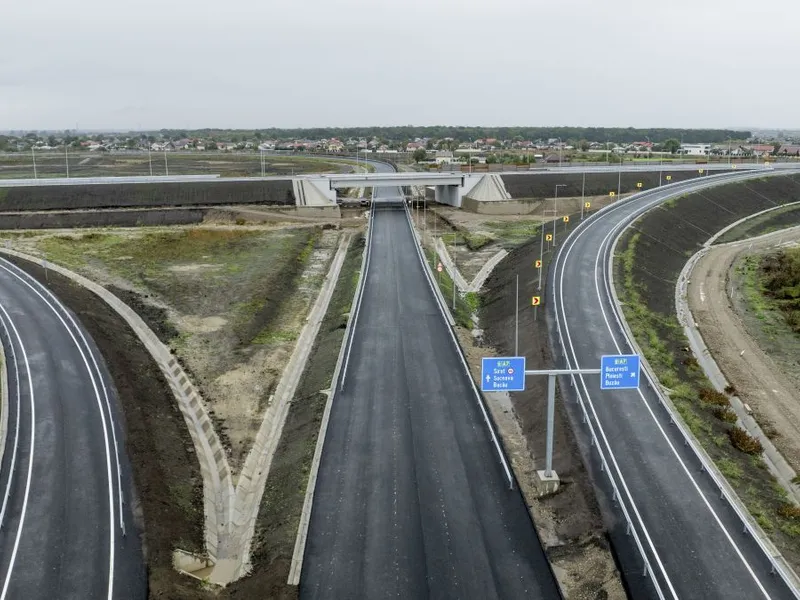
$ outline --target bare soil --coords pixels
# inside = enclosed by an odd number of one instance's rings
[[[687,195],[648,212],[626,232],[618,245],[617,284],[628,320],[650,362],[659,374],[662,384],[673,390],[672,400],[694,434],[748,507],[758,522],[792,565],[800,566],[800,529],[795,522],[780,515],[777,510],[787,503],[786,493],[768,472],[762,458],[738,451],[727,441],[730,425],[716,417],[711,408],[698,398],[699,389],[709,385],[688,348],[688,344],[675,315],[674,297],[677,278],[686,261],[717,231],[749,214],[800,199],[800,181],[794,176],[780,176],[721,186]]]
[[[136,490],[142,506],[145,531],[144,541],[151,598],[188,599],[201,598],[198,582],[179,575],[172,567],[172,550],[176,546],[195,551],[203,550],[202,478],[192,442],[183,417],[161,372],[134,332],[97,296],[51,270],[46,276],[41,266],[13,257],[7,257],[41,281],[76,314],[99,348],[111,373],[124,419],[125,450],[131,462]]]
[[[784,457],[795,470],[800,470],[800,406],[796,394],[800,381],[800,366],[799,362],[800,338],[793,333],[777,311],[762,310],[757,296],[751,303],[751,294],[760,295],[760,290],[751,290],[753,273],[746,258],[758,259],[771,244],[755,242],[756,247],[750,249],[746,246],[726,246],[713,249],[695,265],[689,290],[690,307],[708,348],[728,381],[735,387],[737,395],[753,409],[755,417]],[[794,236],[800,238],[799,231]]]
[[[244,227],[200,227],[176,229],[105,230],[74,234],[52,234],[14,239],[13,244],[65,265],[106,286],[113,286],[153,327],[160,339],[171,347],[200,390],[226,451],[233,474],[237,473],[251,447],[273,393],[338,244],[339,230],[314,227],[266,228]]]
[[[562,482],[557,494],[537,500],[527,497],[549,559],[557,570],[571,598],[625,598],[625,592],[609,544],[590,478],[583,464],[581,454],[562,403],[559,396],[556,403],[555,426],[554,467]],[[540,251],[537,238],[512,251],[498,266],[490,276],[481,297],[480,321],[483,329],[483,343],[499,355],[515,354],[514,325],[516,276],[520,275],[520,298],[546,294],[544,289],[538,290],[538,273],[533,264]],[[526,444],[517,451],[529,453],[534,465],[522,479],[530,478],[535,470],[544,468],[546,420],[546,378],[527,378],[526,391],[513,394],[511,400],[512,410],[521,428]],[[536,311],[522,300],[519,318],[519,354],[527,357],[526,368],[552,368],[554,363],[550,352],[544,311]]]

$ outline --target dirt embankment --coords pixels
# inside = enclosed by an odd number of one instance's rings
[[[675,313],[675,287],[678,276],[686,262],[714,233],[743,217],[774,206],[800,200],[800,177],[784,175],[717,187],[687,195],[668,202],[648,212],[625,233],[617,247],[617,287],[629,325],[663,385],[670,389],[673,403],[685,422],[731,484],[756,520],[792,565],[800,565],[800,527],[788,510],[786,493],[769,473],[758,449],[736,432],[732,423],[735,419],[723,394],[708,393],[710,386],[690,350]]]
[[[609,546],[592,486],[560,398],[556,401],[554,465],[561,479],[561,487],[557,494],[537,501],[532,509],[539,529],[547,529],[541,540],[552,563],[567,575],[561,579],[571,580],[570,598],[621,598],[624,593]],[[550,353],[544,310],[534,311],[530,304],[530,296],[545,295],[545,290],[538,291],[538,272],[533,263],[539,256],[539,241],[536,237],[526,244],[514,250],[501,262],[490,276],[481,297],[480,317],[485,342],[501,355],[510,356],[515,354],[514,324],[516,275],[519,275],[520,297],[519,330],[519,354],[527,357],[526,369],[553,368],[553,360]],[[547,377],[528,377],[525,392],[512,394],[513,410],[522,428],[528,448],[533,455],[536,469],[544,469]]]
[[[118,401],[124,415],[124,449],[132,464],[134,483],[142,507],[145,530],[144,540],[151,598],[187,599],[196,597],[197,582],[181,576],[172,567],[172,552],[175,545],[194,551],[203,551],[202,479],[191,439],[183,417],[161,372],[134,332],[99,297],[50,270],[46,276],[41,266],[13,257],[5,257],[38,278],[76,314],[99,348],[106,362],[118,393]]]
[[[540,200],[553,197],[556,184],[567,186],[559,190],[559,197],[581,197],[584,180],[582,173],[553,173],[551,174],[531,174],[501,175],[507,190],[513,199],[531,198]],[[621,172],[621,179],[618,172],[587,173],[585,177],[585,188],[583,191],[586,196],[596,196],[607,195],[612,191],[617,192],[619,184],[621,193],[640,191],[658,187],[659,183],[658,165],[652,165],[654,171],[640,172]],[[700,176],[697,170],[685,171],[670,171],[665,164],[662,174],[662,184],[678,182]],[[642,183],[642,188],[637,187],[637,183]],[[671,176],[670,182],[665,178]],[[698,169],[704,168],[699,164]]]
[[[197,182],[120,184],[16,187],[6,188],[0,187],[0,211],[30,211],[140,207],[265,204],[270,205],[290,205],[295,203],[291,179],[264,181],[230,181],[220,180]]]
[[[688,296],[690,308],[704,340],[725,377],[736,389],[736,394],[753,410],[759,424],[795,471],[800,471],[800,405],[795,397],[800,382],[800,370],[797,361],[800,339],[787,325],[783,316],[764,299],[760,289],[749,289],[759,284],[757,263],[766,251],[775,251],[784,234],[775,233],[766,238],[713,248],[694,266]],[[800,239],[800,230],[791,235],[795,240]]]

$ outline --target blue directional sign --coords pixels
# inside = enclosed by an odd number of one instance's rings
[[[493,357],[489,358],[483,357],[482,362],[481,389],[485,392],[512,391],[524,391],[525,387],[525,357],[503,357],[497,358]]]
[[[638,389],[640,376],[640,357],[637,355],[607,355],[601,357],[601,389],[605,390],[616,389]]]

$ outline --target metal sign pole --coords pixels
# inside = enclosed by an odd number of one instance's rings
[[[547,478],[555,477],[552,468],[554,433],[554,416],[556,377],[560,375],[571,375],[598,374],[602,372],[601,369],[554,369],[550,370],[525,370],[525,375],[548,375],[547,404],[547,417],[546,446],[545,467],[544,476]]]
[[[547,406],[547,419],[546,442],[546,453],[545,476],[552,477],[552,461],[553,449],[554,427],[554,410],[555,398],[556,376],[551,373],[548,377]]]
[[[516,293],[515,298],[516,302],[515,307],[515,356],[519,356],[519,330],[518,326],[519,308],[519,276],[517,273],[516,278]]]

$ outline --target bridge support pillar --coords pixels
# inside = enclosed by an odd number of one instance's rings
[[[435,202],[439,204],[444,204],[459,208],[461,205],[461,186],[455,185],[435,185]]]

